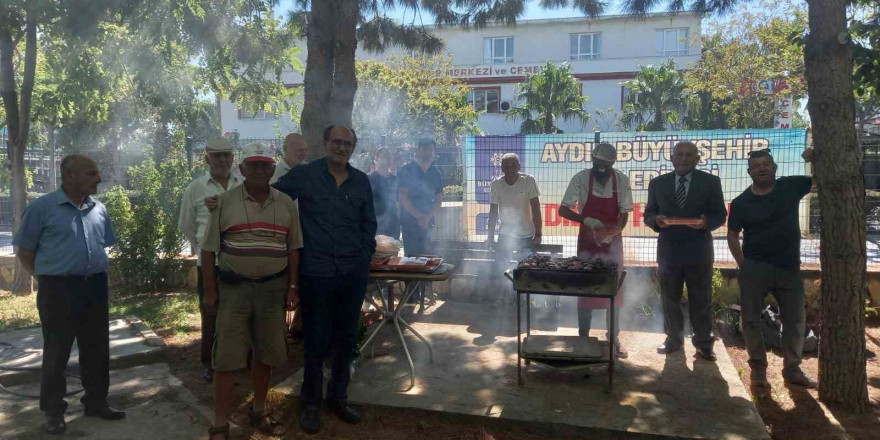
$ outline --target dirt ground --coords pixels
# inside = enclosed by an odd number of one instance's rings
[[[329,412],[322,413],[323,430],[320,434],[308,437],[316,440],[333,439],[383,439],[388,440],[418,438],[422,440],[504,440],[583,439],[582,434],[561,427],[547,433],[547,428],[494,419],[479,418],[425,411],[375,407],[364,410],[364,419],[360,425],[348,425],[339,421]],[[830,411],[818,402],[818,392],[790,389],[784,386],[781,374],[782,360],[778,353],[768,353],[769,366],[768,375],[773,391],[767,396],[752,396],[771,436],[776,440],[823,439],[873,439],[880,430],[880,357],[869,358],[867,366],[871,404],[869,415],[851,416]],[[168,359],[173,372],[207,407],[211,405],[212,388],[202,380],[198,357],[198,332],[189,333],[184,337],[163,334],[169,348]],[[741,336],[722,331],[723,341],[746,386],[749,382],[747,356]],[[296,419],[297,402],[285,399],[281,394],[271,394],[270,406],[279,410],[287,426],[288,433],[285,438],[302,438]],[[251,388],[250,378],[244,371],[238,375],[236,395],[239,406],[232,419],[241,426],[247,427],[246,410]],[[272,374],[274,381],[279,383],[302,366],[302,341],[297,341],[290,344],[288,365]],[[867,331],[867,347],[871,352],[880,353],[880,322],[873,322]],[[814,378],[818,378],[818,360],[813,356],[807,356],[803,365],[804,370]],[[247,439],[273,439],[244,427]]]
[[[779,440],[822,439],[867,439],[880,437],[880,372],[880,320],[872,320],[866,330],[866,347],[868,351],[867,368],[869,398],[870,404],[867,414],[856,416],[829,410],[818,401],[818,390],[808,390],[786,387],[781,374],[783,362],[780,352],[768,353],[768,378],[772,387],[770,393],[753,394],[753,400],[773,439]],[[721,335],[730,357],[740,374],[741,379],[749,390],[750,383],[748,357],[741,335],[721,330]],[[819,376],[818,358],[814,355],[805,355],[802,368],[808,375],[817,380]]]

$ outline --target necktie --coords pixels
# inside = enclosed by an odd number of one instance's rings
[[[679,184],[676,192],[675,199],[675,204],[679,209],[683,209],[684,207],[687,193],[685,184],[687,183],[686,177],[682,176],[679,180]]]

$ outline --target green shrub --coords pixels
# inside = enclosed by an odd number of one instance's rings
[[[181,269],[182,262],[177,258],[183,249],[183,238],[177,226],[180,198],[190,178],[185,159],[180,155],[172,155],[157,168],[150,159],[128,169],[133,190],[127,191],[117,185],[103,197],[117,234],[117,243],[112,250],[114,261],[112,269],[116,277],[126,288],[136,291],[152,291],[167,287],[170,276]]]

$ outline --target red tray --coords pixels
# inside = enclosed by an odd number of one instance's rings
[[[437,269],[442,263],[442,258],[437,258],[429,259],[426,265],[405,265],[399,264],[401,257],[393,257],[379,260],[374,259],[371,264],[371,270],[386,271],[400,271],[423,272],[430,273]]]

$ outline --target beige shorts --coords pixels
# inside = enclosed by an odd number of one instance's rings
[[[242,282],[235,284],[218,281],[219,297],[224,298],[219,303],[212,357],[213,368],[218,371],[232,371],[245,368],[247,363],[247,352],[249,347],[253,348],[253,359],[263,364],[271,366],[279,366],[285,363],[287,359],[286,328],[286,304],[287,276],[261,283]]]

